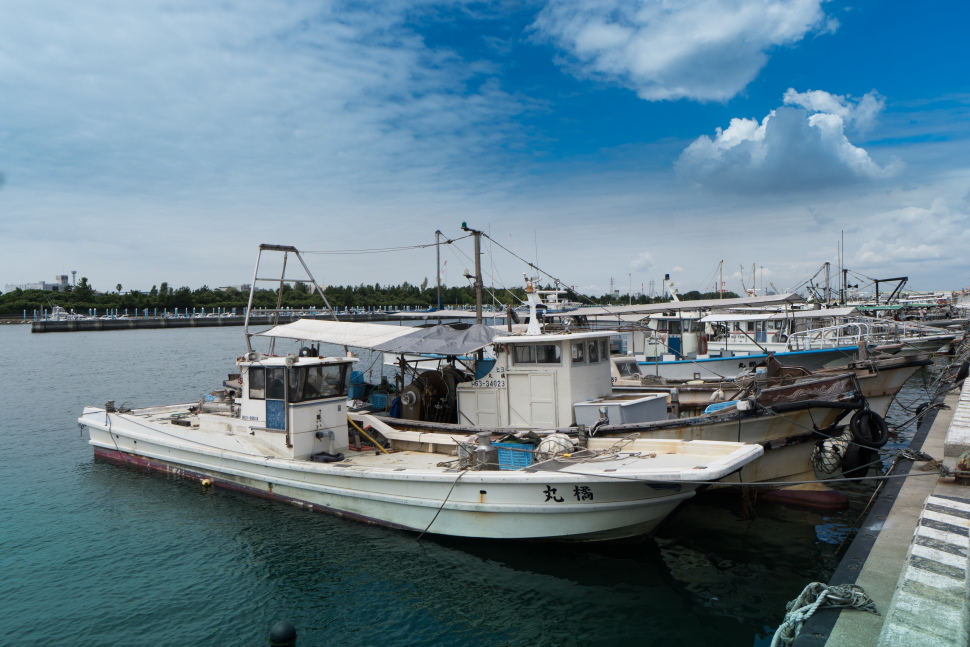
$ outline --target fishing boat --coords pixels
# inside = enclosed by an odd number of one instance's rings
[[[758,389],[712,412],[689,418],[670,418],[664,393],[613,393],[609,347],[614,331],[555,328],[555,332],[545,332],[535,313],[539,300],[530,281],[525,288],[531,312],[526,330],[501,333],[482,324],[456,329],[445,326],[417,329],[389,325],[305,320],[278,326],[257,335],[304,344],[334,344],[396,354],[402,369],[391,400],[372,407],[356,402],[348,415],[364,429],[389,440],[412,440],[419,445],[447,444],[447,440],[481,432],[518,437],[552,431],[580,442],[600,442],[604,439],[635,436],[639,439],[757,443],[766,449],[765,455],[721,481],[758,485],[764,498],[823,508],[840,508],[848,503],[845,495],[817,482],[811,458],[815,442],[836,433],[838,423],[847,416],[867,406],[858,383],[851,372]],[[438,367],[413,368],[409,359],[417,356],[437,363]]]
[[[838,375],[850,372],[854,374],[870,410],[885,418],[895,396],[910,377],[919,370],[934,363],[932,353],[892,356],[882,355],[866,356],[839,368],[810,371],[803,367],[782,365],[771,355],[752,370],[744,373],[734,380],[656,380],[651,376],[644,376],[636,359],[630,356],[611,356],[614,392],[651,392],[666,393],[674,417],[698,415],[713,404],[735,400],[751,390],[754,385],[777,386],[817,377]]]
[[[351,419],[349,427],[372,442],[368,449],[356,451],[348,427],[348,386],[356,358],[347,354],[329,356],[308,345],[279,357],[271,337],[269,353],[254,349],[247,318],[245,325],[246,352],[236,359],[237,371],[200,402],[143,407],[86,406],[78,422],[87,429],[96,458],[127,466],[159,471],[300,506],[407,531],[476,538],[569,541],[615,540],[647,534],[702,485],[727,477],[763,455],[761,445],[680,439],[608,438],[564,434],[555,429],[534,429],[535,450],[500,443],[506,435],[488,430],[453,435],[400,429],[388,430],[380,443]],[[474,334],[444,339],[432,333],[429,344],[445,344],[454,355],[465,355],[481,347]],[[249,302],[255,293],[263,251],[280,252],[293,255],[303,263],[295,247],[261,244]],[[401,327],[385,326],[381,333],[389,343],[401,334]],[[299,324],[347,325],[337,321],[299,320]]]

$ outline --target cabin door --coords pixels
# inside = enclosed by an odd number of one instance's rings
[[[286,430],[286,411],[285,407],[286,393],[286,369],[282,367],[266,368],[266,425],[267,429]]]
[[[680,336],[669,335],[666,341],[668,352],[678,357],[682,356],[682,340]]]
[[[507,374],[508,383],[509,425],[515,427],[548,427],[553,428],[558,426],[556,394],[556,382],[554,373],[534,373],[514,374]]]

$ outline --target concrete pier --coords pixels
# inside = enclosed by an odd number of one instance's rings
[[[956,484],[953,477],[940,477],[933,463],[905,461],[896,473],[902,478],[890,479],[830,581],[829,585],[855,584],[863,588],[875,603],[879,616],[854,609],[823,609],[807,620],[794,644],[798,647],[819,646],[884,647],[908,646],[965,647],[970,643],[970,601],[968,597],[970,542],[970,486]],[[970,447],[970,379],[959,390],[951,391],[942,401],[948,407],[937,412],[934,420],[926,419],[914,438],[910,448],[921,451],[953,470],[961,453]]]

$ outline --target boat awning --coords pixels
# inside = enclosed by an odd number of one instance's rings
[[[461,355],[476,351],[490,344],[496,333],[492,328],[482,325],[473,325],[463,330],[458,330],[446,325],[423,328],[395,325],[302,319],[292,323],[281,325],[257,334],[263,336],[333,344],[394,353],[452,355]]]
[[[686,301],[676,301],[650,304],[580,308],[566,313],[570,316],[607,317],[625,314],[648,314],[669,311],[684,311],[710,309],[724,309],[734,307],[780,305],[804,302],[804,298],[794,293],[755,297]]]
[[[473,319],[477,316],[474,311],[458,310],[451,309],[452,310],[422,311],[408,311],[392,313],[391,317],[398,318],[433,319],[439,318],[444,319]],[[501,318],[503,319],[508,315],[504,312],[489,312],[483,313],[483,319],[494,319]]]
[[[722,322],[745,321],[828,318],[848,316],[858,314],[857,308],[852,307],[811,310],[791,310],[782,312],[718,313],[708,315],[700,319],[701,322]]]

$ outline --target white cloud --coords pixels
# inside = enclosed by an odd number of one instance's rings
[[[129,184],[171,195],[185,185],[208,185],[208,190],[261,187],[272,192],[312,186],[337,192],[361,186],[370,194],[376,189],[367,179],[380,171],[386,181],[419,184],[468,163],[510,136],[509,117],[523,108],[493,81],[486,66],[460,59],[450,50],[430,48],[407,23],[417,9],[411,1],[349,5],[298,0],[281,4],[262,0],[232,0],[214,5],[178,0],[62,2],[58,0],[40,0],[8,8],[0,25],[0,86],[5,90],[0,130],[8,187],[66,179],[79,187],[110,181],[112,193]]]
[[[639,254],[630,264],[630,269],[640,271],[649,269],[654,267],[653,253],[646,251]]]
[[[785,104],[800,107],[812,113],[826,113],[839,116],[847,128],[851,127],[858,131],[864,131],[871,127],[879,113],[885,108],[885,98],[875,91],[869,92],[856,102],[849,98],[819,90],[800,93],[789,87],[783,98]]]
[[[679,173],[692,182],[713,190],[743,193],[805,191],[890,177],[898,171],[898,163],[881,166],[872,160],[867,151],[852,144],[845,135],[845,121],[863,126],[870,125],[883,100],[876,94],[871,92],[857,102],[821,91],[800,94],[790,89],[785,95],[785,102],[798,107],[780,107],[770,112],[760,123],[750,119],[732,119],[727,129],[717,129],[714,139],[702,135],[683,151],[676,164]]]
[[[722,101],[733,97],[752,81],[765,64],[772,48],[796,43],[809,34],[834,30],[838,24],[821,10],[825,0],[644,0],[637,2],[621,0],[551,0],[540,13],[533,26],[539,39],[550,41],[565,51],[569,58],[563,62],[575,75],[606,79],[629,87],[645,100],[671,100],[683,98]]]
[[[880,270],[903,264],[926,263],[937,267],[941,262],[946,266],[962,264],[966,256],[965,251],[970,243],[970,218],[967,214],[951,210],[944,199],[936,198],[928,208],[912,206],[872,215],[865,222],[865,231],[879,232],[862,243],[852,259],[861,271]]]

